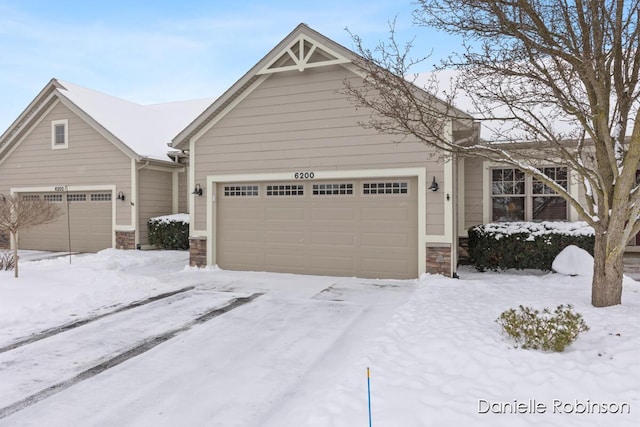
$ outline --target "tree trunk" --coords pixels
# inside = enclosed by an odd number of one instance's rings
[[[14,253],[14,277],[17,278],[19,273],[18,268],[18,257],[18,233],[16,232],[16,234],[12,233]]]
[[[596,232],[594,248],[594,272],[592,284],[592,305],[596,307],[606,307],[621,304],[623,273],[623,269],[624,243],[620,243],[620,239],[611,239],[611,234],[600,233]]]

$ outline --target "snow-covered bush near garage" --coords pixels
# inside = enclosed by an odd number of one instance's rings
[[[510,268],[521,269],[530,269],[551,270],[554,259],[566,246],[573,245],[580,247],[593,255],[594,231],[584,222],[510,222],[508,223],[492,223],[471,227],[468,232],[469,238],[469,253],[470,261],[478,271],[492,270],[496,271]]]
[[[189,214],[175,214],[150,218],[148,222],[148,229],[149,243],[160,248],[170,250],[185,250],[189,248]]]

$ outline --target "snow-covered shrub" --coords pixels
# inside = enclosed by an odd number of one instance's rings
[[[469,259],[478,271],[509,269],[509,268],[551,270],[555,258],[567,245],[576,245],[593,255],[594,237],[593,229],[584,222],[511,222],[507,223],[493,223],[471,227],[468,231]]]
[[[561,305],[556,308],[553,313],[547,308],[540,312],[531,308],[520,305],[518,311],[511,309],[503,312],[496,321],[507,335],[516,341],[516,347],[539,350],[561,352],[578,338],[579,333],[590,330],[582,318],[581,314],[573,312],[571,305],[565,306]]]
[[[189,249],[189,218],[188,214],[178,214],[174,215],[162,216],[149,219],[148,224],[148,233],[149,243],[163,249],[172,250],[184,250]]]
[[[0,251],[0,270],[10,271],[14,270],[15,266],[15,262],[13,253],[9,251]]]

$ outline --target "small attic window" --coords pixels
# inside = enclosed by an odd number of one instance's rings
[[[68,122],[67,118],[62,120],[55,120],[51,122],[51,131],[52,145],[52,149],[64,149],[68,148]]]

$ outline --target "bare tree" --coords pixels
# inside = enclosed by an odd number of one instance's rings
[[[38,225],[47,224],[56,220],[62,213],[60,209],[55,205],[47,201],[38,199],[37,200],[27,199],[20,196],[6,196],[0,195],[0,232],[8,232],[13,242],[13,254],[15,265],[14,270],[14,274],[17,279],[19,273],[18,262],[19,232]]]
[[[439,92],[445,103],[433,101],[439,87],[433,82],[419,91],[408,73],[424,59],[413,60],[409,57],[410,45],[399,46],[392,29],[389,41],[381,43],[373,50],[366,49],[358,37],[354,37],[362,59],[359,64],[367,76],[360,84],[346,82],[346,91],[357,105],[369,107],[373,112],[368,126],[402,139],[410,135],[450,156],[476,156],[517,168],[530,175],[566,200],[595,231],[594,272],[592,287],[592,304],[597,307],[621,304],[624,250],[629,239],[640,231],[640,191],[636,178],[640,152],[640,126],[638,109],[640,62],[639,0],[418,0],[413,19],[418,25],[435,28],[464,38],[461,52],[444,61],[441,67],[454,68],[458,76],[447,93]],[[470,138],[463,130],[471,128],[466,116],[452,106],[458,91],[464,91],[472,100],[474,118],[489,124],[493,131],[491,142]],[[584,191],[584,200],[580,200],[546,174],[542,165],[551,162],[567,166]]]

